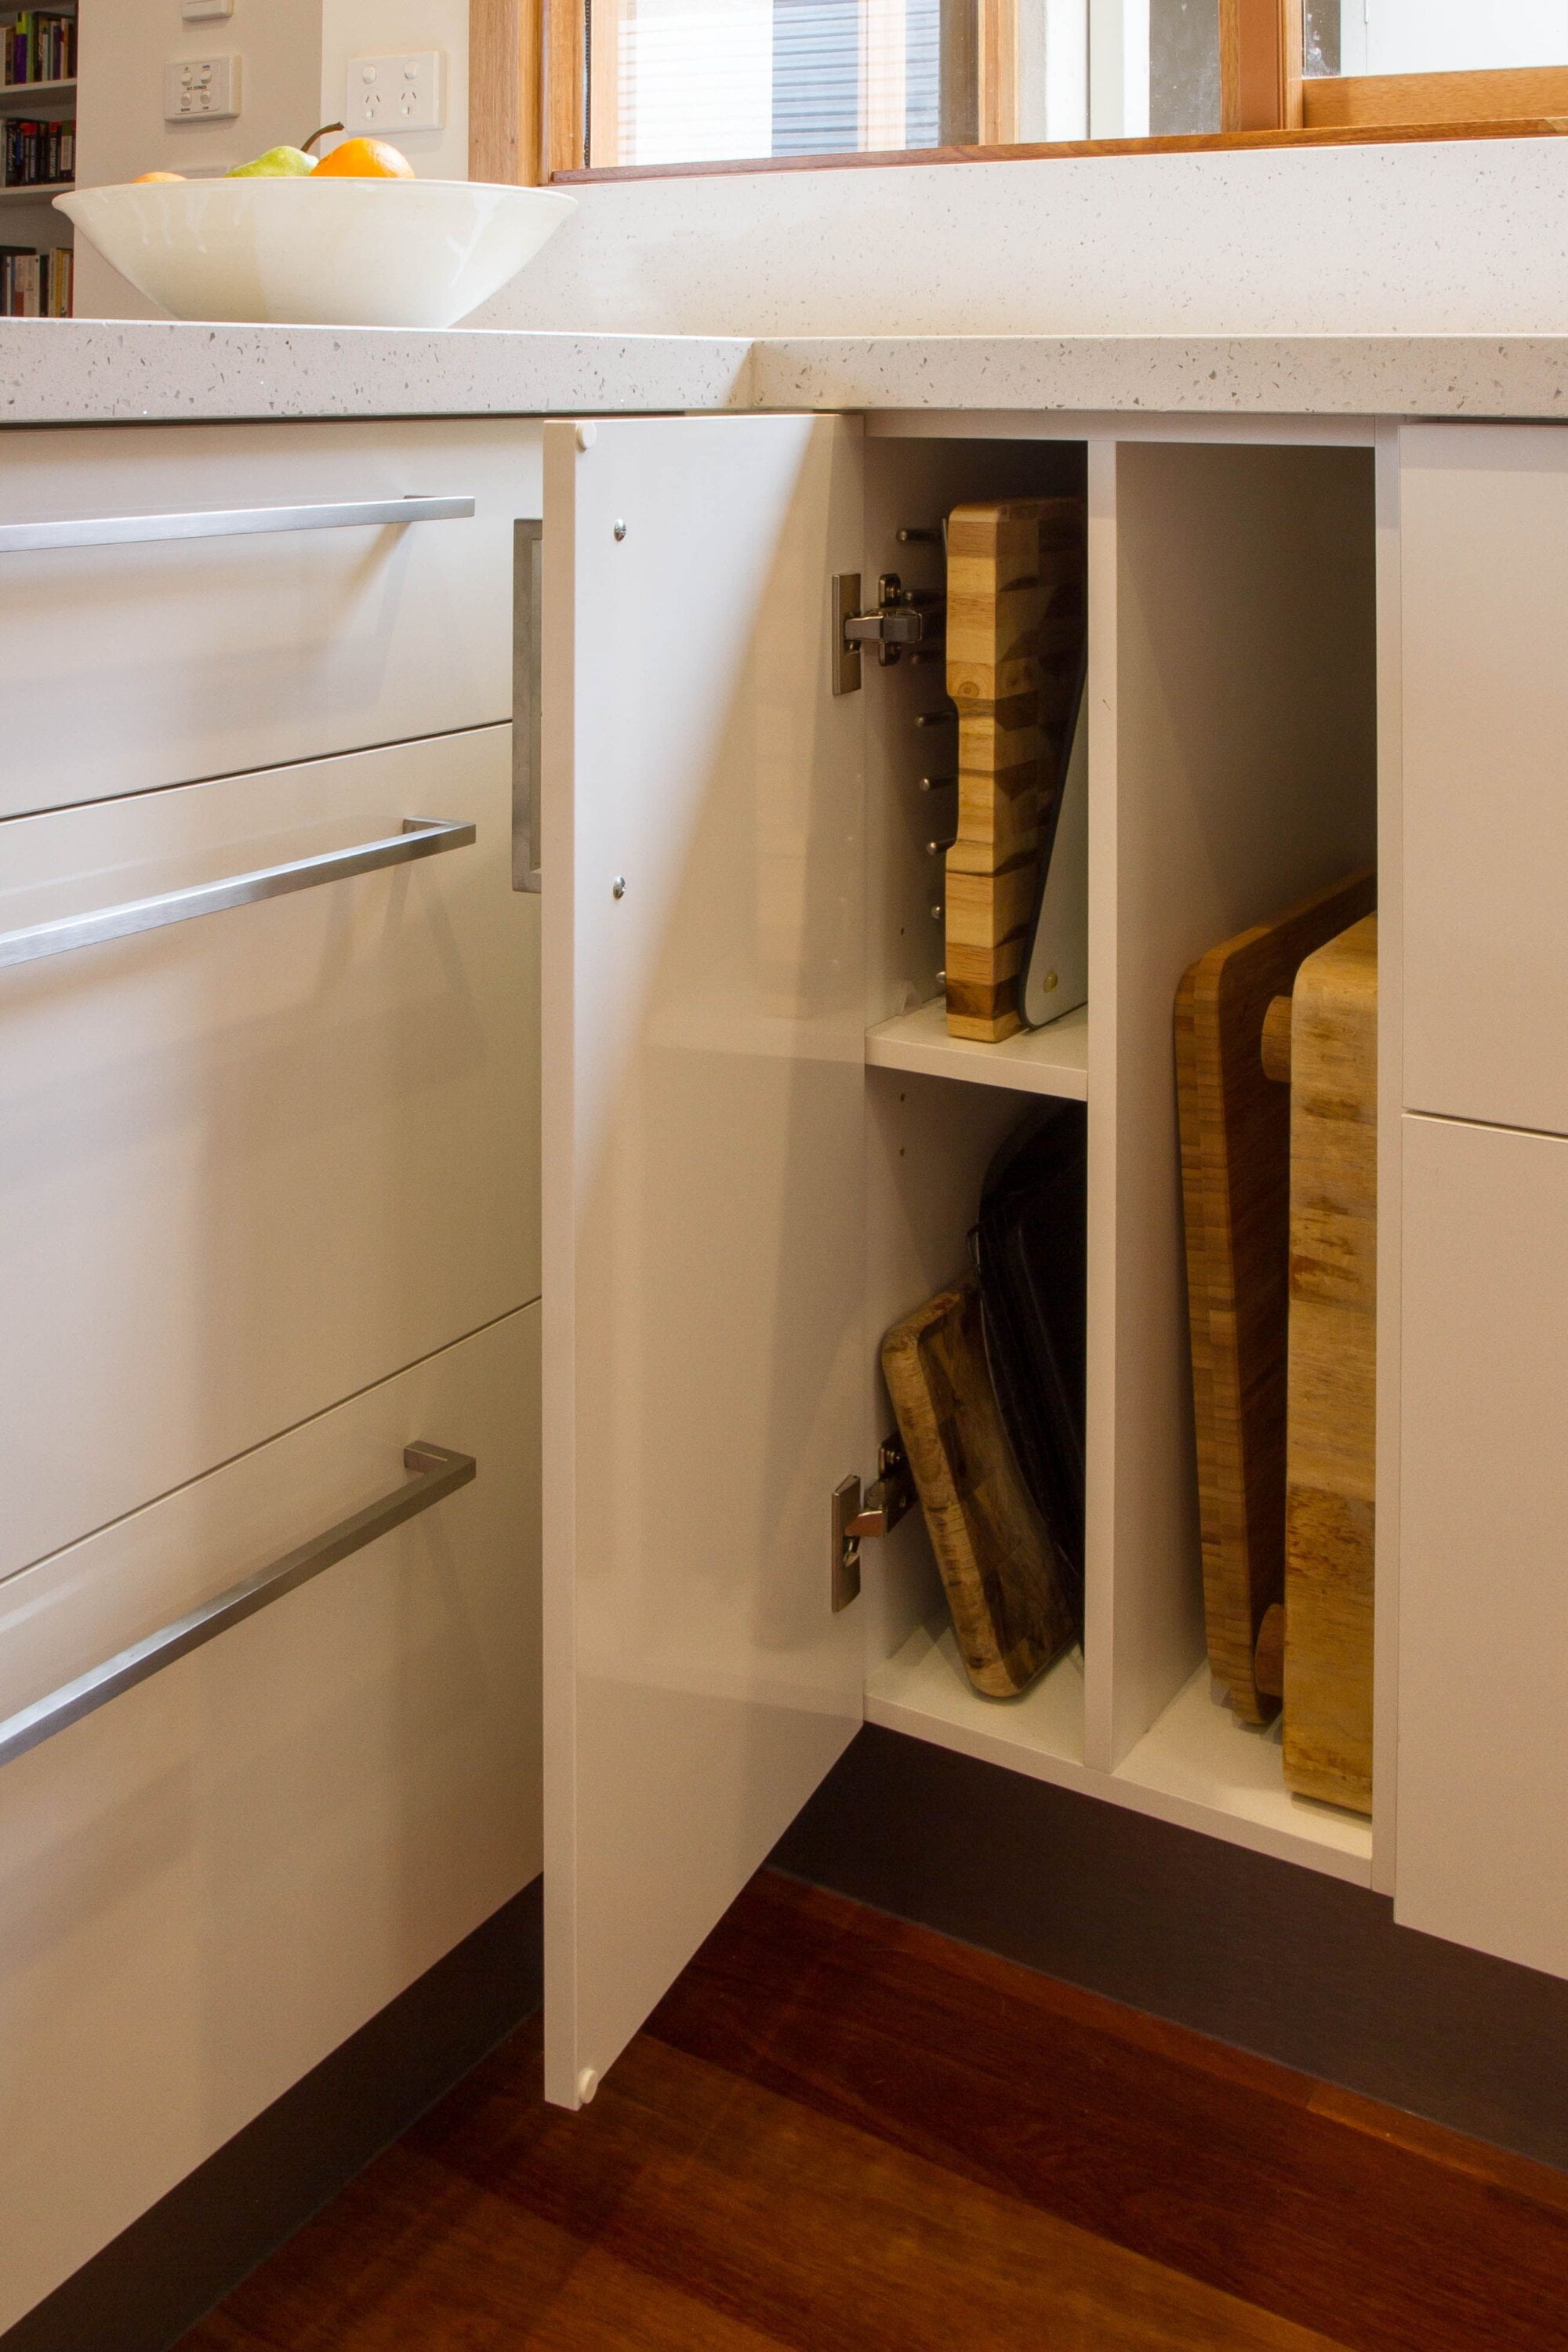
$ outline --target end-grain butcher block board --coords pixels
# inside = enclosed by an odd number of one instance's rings
[[[973,1280],[942,1293],[886,1335],[881,1358],[902,1441],[940,1568],[964,1666],[975,1689],[990,1698],[1016,1696],[1075,1638],[1074,1610],[1046,1527],[1017,1470],[1003,1428],[987,1367],[978,1287]]]
[[[1273,997],[1289,994],[1302,960],[1370,909],[1375,899],[1374,877],[1358,872],[1209,951],[1184,974],[1176,1005],[1176,1055],[1207,1640],[1211,1667],[1241,1719],[1257,1724],[1271,1719],[1279,1703],[1258,1691],[1254,1648],[1265,1612],[1283,1595],[1289,1240],[1289,1092],[1264,1074],[1259,1048],[1265,1014]]]
[[[1284,1763],[1287,1784],[1296,1792],[1369,1813],[1372,1797],[1373,1544],[1375,1399],[1377,923],[1370,915],[1308,959],[1297,973],[1291,1013],[1291,1166],[1289,1412],[1286,1516]]]
[[[1022,1029],[1021,975],[1037,896],[1038,864],[1073,703],[1083,642],[1086,525],[1084,502],[1067,498],[984,502],[955,508],[948,522],[947,685],[959,721],[959,801],[956,835],[946,858],[945,958],[948,1028],[953,1035],[993,1043]]]

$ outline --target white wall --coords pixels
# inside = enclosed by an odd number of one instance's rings
[[[236,0],[232,18],[184,24],[178,0],[80,0],[78,175],[82,185],[106,184],[157,169],[216,174],[279,143],[300,143],[323,121],[342,118],[348,57],[411,46],[445,47],[448,54],[447,130],[406,135],[401,142],[423,176],[467,177],[467,0]],[[163,74],[167,61],[215,54],[241,56],[241,113],[237,119],[207,124],[163,122]],[[78,243],[76,310],[79,316],[143,317],[161,315],[79,239]]]
[[[1045,332],[1568,332],[1568,139],[1537,139],[752,173],[577,185],[580,209],[529,268],[468,323],[557,329],[794,335]]]
[[[236,0],[232,18],[184,24],[178,0],[80,0],[78,178],[82,185],[111,184],[159,168],[205,175],[224,171],[275,144],[304,140],[319,124],[322,0]],[[164,124],[163,79],[166,63],[182,58],[231,54],[241,57],[240,115],[229,121]],[[146,317],[162,315],[78,239],[76,309],[79,316]]]
[[[443,50],[446,55],[446,122],[442,131],[395,133],[395,143],[405,152],[420,177],[464,179],[468,178],[468,0],[321,0],[321,71],[319,120],[322,122],[344,119],[348,59],[353,56],[377,55],[403,47]],[[339,142],[323,142],[323,150]]]

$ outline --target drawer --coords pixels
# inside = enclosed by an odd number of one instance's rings
[[[510,889],[509,726],[11,822],[0,828],[0,933],[393,836],[412,817],[466,821],[476,828],[470,845],[0,971],[0,1576],[46,1555],[537,1296],[537,902]]]
[[[1556,426],[1409,427],[1402,436],[1401,512],[1403,633],[1404,1073],[1408,1108],[1568,1134],[1568,663],[1563,656],[1564,615],[1568,614],[1568,433]]]
[[[0,1840],[6,1898],[0,1909],[0,2329],[19,2316],[526,1884],[540,1869],[538,1672],[538,1307],[525,1309],[0,1587],[0,1713],[25,1705],[405,1482],[403,1447],[423,1438],[476,1457],[474,1481],[0,1770]]]
[[[0,519],[5,524],[380,501],[413,495],[473,498],[474,517],[0,553],[0,817],[496,721],[510,717],[513,519],[539,513],[539,427],[511,420],[447,421],[133,427],[0,434]]]

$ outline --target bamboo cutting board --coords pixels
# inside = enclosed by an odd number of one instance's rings
[[[1284,1593],[1284,1558],[1290,1124],[1290,1094],[1264,1073],[1259,1045],[1269,1001],[1289,992],[1302,960],[1370,909],[1375,899],[1375,877],[1358,872],[1212,950],[1184,974],[1176,1003],[1176,1059],[1206,1626],[1211,1669],[1242,1720],[1262,1724],[1278,1712],[1278,1700],[1258,1687],[1254,1654],[1264,1614]]]
[[[1291,1168],[1289,1423],[1286,1513],[1284,1760],[1287,1783],[1297,1792],[1370,1813],[1372,1789],[1375,1392],[1377,924],[1370,915],[1304,961],[1297,976],[1291,1012]]]
[[[1005,1699],[1022,1691],[1075,1636],[1074,1612],[1048,1532],[1015,1465],[998,1412],[986,1360],[978,1286],[971,1281],[942,1293],[887,1334],[882,1349],[883,1370],[948,1599],[958,1645],[973,1685],[984,1696]]]
[[[958,709],[959,782],[957,833],[946,858],[945,958],[948,1028],[955,1035],[993,1043],[1020,1031],[1022,970],[1037,894],[1039,854],[1073,704],[1084,631],[1086,509],[1078,498],[982,502],[954,509],[948,528],[947,686]]]

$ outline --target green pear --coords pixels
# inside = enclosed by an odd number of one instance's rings
[[[231,170],[226,177],[289,177],[307,175],[314,171],[317,160],[298,147],[285,144],[274,147],[254,160]]]

